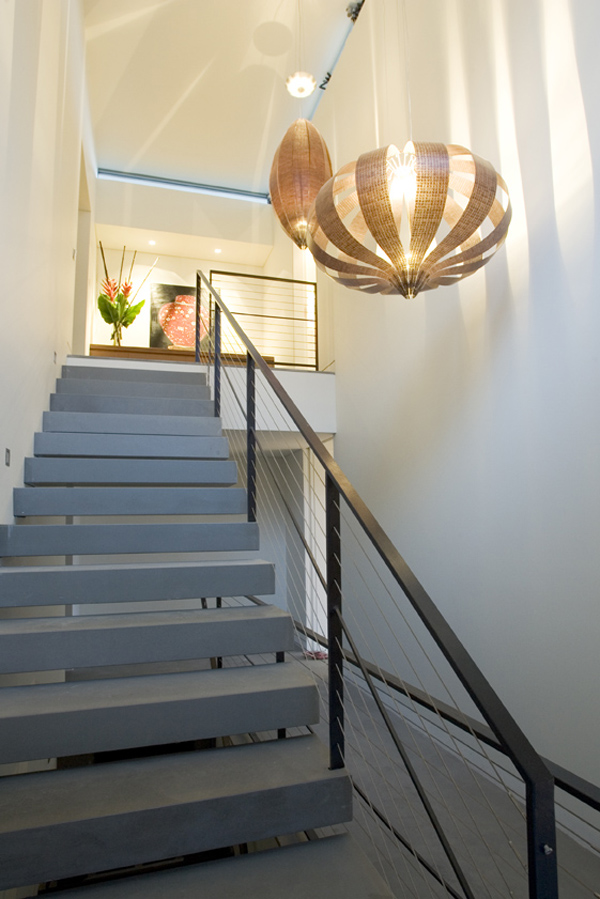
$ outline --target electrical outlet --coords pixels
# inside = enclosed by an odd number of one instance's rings
[[[5,448],[5,464],[6,466],[10,466],[11,458],[11,452],[9,448]]]

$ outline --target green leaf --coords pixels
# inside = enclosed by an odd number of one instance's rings
[[[118,320],[123,321],[127,308],[127,301],[123,294],[124,293],[119,292],[116,297],[115,304],[118,310]]]
[[[130,306],[126,311],[122,319],[124,327],[128,327],[134,320],[137,316],[144,305],[145,301],[142,301],[134,306]]]
[[[98,298],[98,307],[101,315],[105,322],[109,324],[113,324],[119,319],[116,317],[117,309],[106,294],[100,294]]]

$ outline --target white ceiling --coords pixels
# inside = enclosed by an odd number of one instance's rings
[[[83,0],[86,31],[88,83],[98,167],[267,193],[270,166],[276,148],[289,125],[300,116],[310,118],[322,91],[303,101],[290,97],[285,88],[285,78],[300,67],[312,72],[319,83],[333,67],[352,24],[345,11],[349,0]]]

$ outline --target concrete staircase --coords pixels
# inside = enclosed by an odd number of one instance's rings
[[[326,749],[305,727],[318,721],[318,697],[314,683],[298,663],[281,658],[295,646],[291,618],[275,606],[208,606],[207,598],[270,594],[274,589],[273,565],[256,559],[228,560],[227,553],[259,549],[258,526],[240,519],[246,503],[202,374],[162,365],[159,369],[65,366],[25,468],[25,487],[14,490],[15,525],[0,526],[0,616],[0,656],[0,673],[17,684],[0,687],[0,765],[58,759],[57,769],[0,778],[0,891],[25,886],[17,895],[37,895],[37,885],[162,862],[163,870],[78,886],[64,894],[74,899],[142,897],[313,896],[326,884],[330,897],[386,897],[392,895],[345,834],[245,855],[231,848],[307,832],[350,820],[352,787],[344,771],[329,771]],[[232,857],[190,865],[190,857],[210,852]],[[261,655],[271,661],[240,666],[235,659]],[[49,672],[57,682],[37,683],[31,672]],[[128,516],[126,522],[93,523],[101,516]],[[288,728],[305,728],[304,735],[277,739]],[[166,523],[147,522],[145,516],[169,516]],[[222,555],[215,559],[196,558],[203,552]],[[189,561],[172,561],[184,553],[194,554]],[[189,515],[210,517],[207,521],[184,520]],[[242,736],[262,735],[256,743]],[[186,857],[183,868],[171,862]],[[135,561],[118,559],[134,553]]]

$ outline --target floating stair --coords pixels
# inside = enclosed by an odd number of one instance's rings
[[[392,899],[392,894],[383,880],[375,876],[375,872],[353,840],[345,834],[323,839],[235,857],[127,879],[54,893],[58,899],[162,899],[171,895],[180,899],[256,897],[263,899],[304,899],[323,896],[325,884],[327,899]]]
[[[351,814],[351,788],[346,775],[328,770],[326,752],[314,736],[128,761],[4,779],[0,796],[0,854],[3,859],[0,889],[22,881],[24,869],[31,880],[39,882],[199,852],[346,821]]]
[[[351,817],[351,786],[345,771],[329,771],[327,751],[307,729],[318,721],[318,692],[302,666],[283,655],[294,648],[294,630],[288,613],[242,599],[274,592],[274,566],[257,558],[229,560],[229,552],[258,550],[258,526],[244,519],[246,501],[201,372],[174,370],[167,364],[145,371],[138,367],[82,364],[64,366],[40,434],[35,436],[34,457],[25,461],[25,484],[14,491],[15,524],[1,525],[0,608],[38,610],[39,617],[0,619],[0,674],[35,679],[31,672],[64,672],[65,681],[0,687],[0,765],[56,758],[60,769],[0,778],[0,890],[77,877],[103,877],[102,872],[176,859],[209,851],[231,852],[231,847],[340,824]],[[347,839],[329,838],[249,857],[126,878],[67,891],[72,898],[230,896],[224,885],[229,875],[246,896],[311,896],[330,865],[347,864],[327,893],[352,899],[390,896],[384,885]],[[164,521],[120,522],[118,516],[170,516]],[[103,564],[66,564],[75,556],[103,556]],[[121,564],[120,554],[148,554],[147,561]],[[76,516],[75,523],[45,523],[45,516]],[[65,616],[48,617],[45,606],[66,606]],[[131,612],[136,603],[155,603],[151,611]],[[171,553],[190,554],[190,561],[168,561]],[[114,523],[96,523],[94,516],[116,516]],[[221,554],[219,559],[197,560],[202,552]],[[24,564],[51,556],[56,564]],[[289,728],[301,729],[300,735],[282,739]]]

